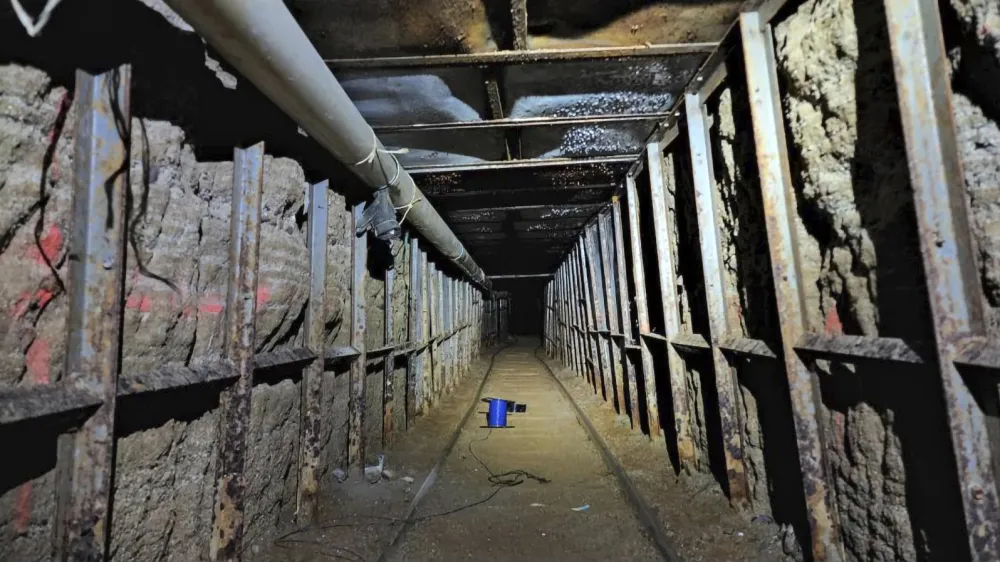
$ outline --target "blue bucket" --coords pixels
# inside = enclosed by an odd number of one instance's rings
[[[496,398],[490,398],[488,401],[489,406],[487,416],[487,426],[491,428],[505,428],[507,419],[507,400]]]

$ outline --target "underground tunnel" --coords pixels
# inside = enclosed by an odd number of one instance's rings
[[[669,562],[1000,562],[1000,0],[76,0],[9,0],[0,14],[0,561],[492,561],[663,560]]]

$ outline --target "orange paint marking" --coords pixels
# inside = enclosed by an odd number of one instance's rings
[[[217,314],[223,312],[224,308],[224,305],[218,296],[211,295],[207,295],[201,299],[198,308],[199,312],[211,314]]]
[[[829,334],[843,334],[843,327],[835,306],[828,311],[825,322],[825,332]]]
[[[31,302],[31,292],[24,292],[19,297],[10,311],[10,316],[13,318],[21,318],[27,311]]]
[[[271,294],[269,287],[265,286],[261,286],[257,288],[256,297],[256,302],[257,306],[270,302]]]
[[[126,300],[125,307],[129,309],[137,310],[144,313],[150,311],[154,300],[148,295],[133,293]]]
[[[26,251],[27,257],[32,260],[41,265],[45,265],[49,262],[53,262],[57,256],[63,244],[63,236],[61,231],[56,225],[52,225],[36,244],[29,245]]]

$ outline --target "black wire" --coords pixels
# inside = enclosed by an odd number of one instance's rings
[[[478,440],[470,441],[468,447],[469,453],[489,474],[488,480],[493,486],[506,487],[512,487],[522,484],[527,479],[531,479],[544,484],[552,481],[544,477],[538,476],[527,471],[520,469],[505,472],[498,474],[494,473],[473,451],[472,444],[485,441],[493,434],[491,429],[484,438]]]

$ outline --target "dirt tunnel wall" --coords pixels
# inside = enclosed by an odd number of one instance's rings
[[[786,554],[793,559],[816,559],[815,489],[804,484],[796,406],[782,360],[782,311],[775,287],[782,282],[774,263],[764,198],[742,46],[738,27],[720,47],[728,55],[708,64],[699,76],[707,83],[714,67],[724,68],[723,82],[684,103],[699,103],[706,129],[711,190],[700,202],[687,107],[675,112],[676,138],[667,133],[659,167],[651,168],[649,157],[624,191],[621,207],[638,206],[637,225],[626,215],[624,237],[637,236],[644,255],[626,257],[643,263],[646,278],[629,280],[628,306],[633,322],[623,346],[640,372],[618,384],[638,386],[640,412],[615,410],[639,419],[654,405],[661,413],[669,461],[676,472],[710,472],[738,509],[743,499],[733,497],[734,483],[746,482],[746,517],[766,515],[781,525]],[[884,3],[846,0],[788,1],[770,21],[781,116],[784,122],[792,195],[789,205],[797,263],[780,265],[798,271],[805,331],[826,342],[903,341],[927,358],[934,332],[907,153]],[[825,352],[798,351],[816,389],[815,424],[821,440],[820,457],[811,456],[808,470],[829,487],[826,503],[835,534],[823,559],[852,561],[990,559],[997,556],[995,537],[970,543],[959,468],[972,462],[954,453],[948,408],[958,408],[942,398],[941,370],[924,360],[874,361],[827,347]],[[1000,72],[1000,2],[955,0],[940,3],[958,145],[976,269],[975,289],[983,298],[986,324],[981,335],[996,339],[995,218],[1000,167],[999,98],[983,86]],[[588,341],[557,327],[556,318],[584,318],[559,277],[575,267],[573,254],[549,287],[556,310],[547,322],[560,343],[549,350],[600,388],[601,358],[589,354]],[[980,431],[990,432],[994,479],[998,460],[996,388],[979,377],[996,377],[971,369],[962,375],[986,416]],[[716,233],[721,307],[713,311],[706,273],[716,266],[703,253],[706,229],[713,228],[698,211],[699,204],[711,204]],[[732,427],[725,426],[724,382],[733,384]],[[665,230],[670,262],[657,255],[656,230]],[[678,458],[681,430],[694,446],[687,463]],[[639,306],[649,306],[649,326],[636,325]],[[655,189],[662,189],[664,219],[658,222]],[[678,375],[672,372],[668,351],[682,356]],[[677,297],[665,297],[660,277],[665,274]],[[712,366],[714,349],[725,355],[724,370]],[[713,315],[718,315],[722,336],[713,333]],[[611,303],[607,311],[614,314],[623,303]]]
[[[455,283],[455,291],[464,290],[463,322],[444,325],[430,309],[430,294],[440,294],[440,285],[423,283],[411,292],[411,256],[428,269],[424,242],[394,241],[388,248],[372,240],[362,278],[367,328],[352,338],[352,311],[365,310],[352,297],[353,205],[362,199],[350,176],[338,168],[252,87],[215,60],[198,37],[159,2],[115,1],[113,34],[97,11],[78,4],[58,10],[42,38],[5,37],[0,52],[0,304],[0,389],[5,391],[63,382],[69,300],[67,291],[78,106],[74,93],[75,68],[100,69],[123,62],[132,64],[130,161],[128,165],[126,254],[120,372],[123,379],[166,368],[192,375],[224,363],[227,288],[230,282],[230,224],[234,175],[233,148],[264,140],[259,262],[253,351],[260,358],[309,350],[305,332],[310,290],[308,186],[329,177],[324,290],[319,355],[334,349],[348,358],[329,360],[320,378],[318,477],[321,491],[331,487],[333,469],[349,467],[350,363],[365,360],[364,437],[369,464],[449,387],[428,384],[447,356],[452,383],[468,372],[469,359],[478,353],[481,297],[467,285]],[[113,560],[200,560],[208,558],[218,457],[226,424],[219,416],[219,398],[229,384],[206,383],[135,395],[118,401],[114,445],[114,469],[108,553]],[[254,376],[247,429],[244,557],[250,560],[279,533],[296,525],[303,408],[303,364],[279,364]],[[57,439],[72,424],[57,416],[2,427],[2,441],[17,451],[17,463],[5,463],[0,494],[0,560],[48,560],[51,555],[56,522]],[[410,326],[415,307],[422,307],[423,327]],[[5,30],[19,25],[7,11],[0,22]],[[387,302],[386,278],[394,278]],[[376,352],[357,359],[357,349]]]

